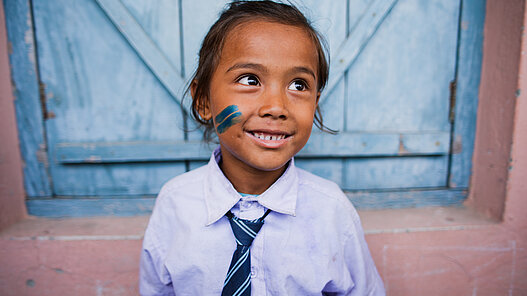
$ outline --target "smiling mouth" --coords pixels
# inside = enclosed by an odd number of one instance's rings
[[[255,137],[262,140],[266,140],[277,141],[282,140],[288,137],[289,137],[289,135],[283,134],[274,134],[259,132],[250,132],[250,134],[251,134]]]

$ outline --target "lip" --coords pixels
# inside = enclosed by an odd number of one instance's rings
[[[249,131],[245,131],[246,135],[258,145],[263,147],[265,148],[269,148],[274,149],[279,148],[291,141],[292,137],[293,137],[291,133],[286,132],[277,130],[251,130]],[[281,135],[285,136],[285,138],[278,140],[265,140],[255,136],[254,133],[262,133],[266,134],[279,136]]]

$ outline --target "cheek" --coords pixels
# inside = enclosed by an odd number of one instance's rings
[[[240,122],[243,114],[239,110],[238,105],[229,105],[223,109],[220,113],[215,116],[214,121],[216,125],[216,129],[219,134],[223,133],[229,128],[235,124]]]

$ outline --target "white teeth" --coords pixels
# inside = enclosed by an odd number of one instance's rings
[[[285,138],[285,135],[268,135],[261,133],[253,133],[253,135],[259,139],[264,140],[270,140],[274,141],[281,140]]]

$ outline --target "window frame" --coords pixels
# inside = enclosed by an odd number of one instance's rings
[[[9,55],[12,68],[12,79],[16,88],[15,92],[17,121],[22,155],[25,162],[24,171],[24,179],[27,196],[26,204],[29,214],[38,216],[53,217],[104,216],[109,215],[124,216],[149,214],[155,201],[154,196],[116,196],[73,198],[52,196],[52,182],[47,166],[44,121],[49,115],[43,107],[41,92],[43,88],[39,80],[34,38],[25,39],[26,32],[33,34],[31,6],[31,1],[8,1],[4,3],[8,37],[14,54]],[[358,209],[380,209],[431,206],[453,206],[462,205],[468,195],[476,126],[476,118],[483,51],[483,27],[485,19],[485,1],[477,1],[461,0],[461,10],[459,23],[456,77],[451,103],[453,107],[453,119],[450,146],[448,180],[446,188],[366,191],[350,191],[345,193]]]

